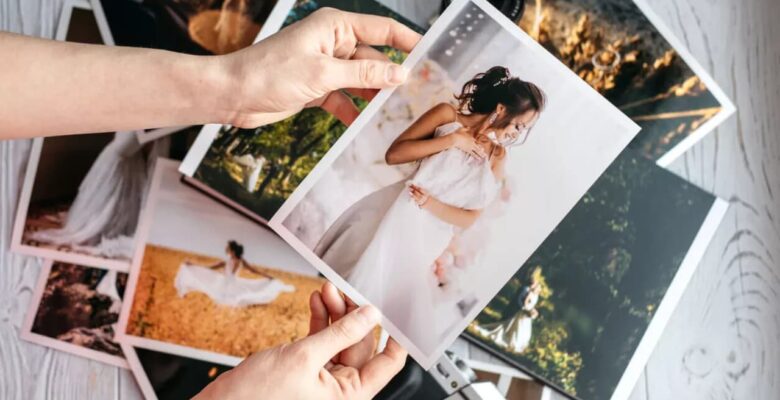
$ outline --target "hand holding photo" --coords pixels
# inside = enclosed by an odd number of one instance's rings
[[[383,326],[427,369],[501,286],[519,268],[608,165],[636,134],[638,127],[484,0],[461,1],[450,6],[404,62],[411,74],[405,86],[381,92],[317,164],[270,221],[270,225],[339,288],[359,303],[372,303],[384,313]]]

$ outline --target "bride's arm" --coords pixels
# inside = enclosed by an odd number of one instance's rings
[[[434,130],[439,126],[455,120],[456,113],[452,105],[441,103],[426,112],[403,132],[391,145],[388,149],[385,156],[386,163],[390,165],[401,164],[416,161],[445,150],[456,147],[468,152],[477,152],[481,151],[472,136],[461,132],[439,137],[433,137]]]
[[[206,266],[206,268],[215,270],[218,269],[219,269],[225,266],[225,262],[224,261],[220,261],[216,263],[209,266]]]
[[[410,185],[410,194],[415,202],[423,209],[429,212],[441,220],[449,224],[457,226],[464,229],[469,228],[481,214],[482,210],[470,210],[457,207],[444,203],[433,197],[427,194],[425,190],[415,185]]]
[[[257,268],[256,268],[252,266],[247,262],[242,260],[241,265],[241,266],[245,268],[251,272],[257,275],[259,275],[269,279],[272,279],[273,277]]]

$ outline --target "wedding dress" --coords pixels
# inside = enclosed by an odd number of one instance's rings
[[[130,133],[117,133],[114,138],[101,152],[80,184],[78,192],[65,217],[64,225],[60,228],[37,231],[30,234],[29,238],[36,241],[57,245],[67,245],[79,250],[98,256],[131,258],[133,251],[133,237],[137,225],[149,172],[146,158],[135,135]]]
[[[242,178],[245,188],[249,193],[253,193],[257,190],[256,188],[259,177],[266,160],[262,155],[256,158],[249,154],[244,154],[246,155],[234,157],[234,161],[242,167]]]
[[[527,313],[534,309],[539,299],[539,294],[529,290],[524,290],[525,295],[520,298],[521,308],[512,318],[507,321],[501,321],[481,326],[475,326],[474,329],[478,335],[483,337],[491,341],[498,346],[512,353],[520,353],[528,347],[532,336],[532,330],[533,320]],[[525,302],[526,296],[531,300],[527,303]]]
[[[335,221],[313,249],[317,255],[343,277],[370,302],[379,308],[387,318],[424,352],[433,352],[438,344],[442,328],[436,322],[437,305],[435,293],[439,285],[433,271],[434,262],[447,247],[456,231],[456,227],[443,221],[415,204],[402,181],[374,192],[355,203]],[[421,161],[410,182],[428,191],[431,196],[447,204],[465,209],[483,209],[496,197],[500,185],[494,176],[489,162],[478,160],[457,149],[451,149],[429,156]],[[450,134],[463,126],[456,121],[438,127],[433,134],[438,137]]]
[[[180,265],[174,284],[180,298],[192,291],[197,291],[205,294],[218,304],[231,307],[242,307],[252,305],[268,304],[277,298],[279,294],[286,292],[294,292],[295,288],[277,279],[270,278],[246,279],[238,276],[239,265],[233,265],[233,261],[229,259],[221,272],[203,266],[193,265],[185,262]]]

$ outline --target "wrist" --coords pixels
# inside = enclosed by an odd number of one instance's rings
[[[192,75],[200,82],[195,82],[196,85],[202,85],[203,89],[200,94],[197,108],[204,123],[210,123],[236,125],[240,114],[240,86],[238,76],[228,56],[199,56],[201,63],[200,73]]]

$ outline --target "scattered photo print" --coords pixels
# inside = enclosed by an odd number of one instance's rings
[[[571,396],[585,400],[610,399],[626,371],[643,369],[644,361],[633,358],[669,289],[677,279],[693,270],[699,261],[686,258],[691,249],[705,247],[710,240],[699,232],[713,232],[722,218],[725,207],[722,201],[666,171],[640,155],[625,151],[599,179],[553,232],[497,294],[468,327],[467,336],[513,364],[555,386]],[[645,345],[652,349],[652,340]]]
[[[617,107],[641,126],[642,130],[629,147],[654,160],[658,160],[697,132],[709,121],[718,116],[722,119],[733,111],[733,105],[695,60],[683,57],[688,53],[683,49],[676,49],[669,40],[670,33],[653,23],[637,2],[621,0],[527,0],[520,26],[547,49]],[[688,140],[683,147],[688,148],[692,143]]]
[[[115,339],[116,325],[127,280],[127,275],[113,271],[60,262],[47,262],[42,269],[38,286],[31,302],[31,307],[21,334],[24,339],[52,348],[121,367],[127,367],[120,346]]]
[[[184,53],[201,55],[226,54],[251,45],[275,4],[274,0],[90,0],[95,8],[102,9],[116,45],[164,49]]]
[[[232,365],[254,352],[293,341],[306,336],[309,322],[309,296],[325,282],[313,268],[275,234],[182,183],[177,172],[178,163],[161,159],[158,163],[157,175],[150,189],[149,205],[138,234],[142,247],[138,249],[132,266],[126,306],[123,310],[121,327],[124,337],[134,346]]]

